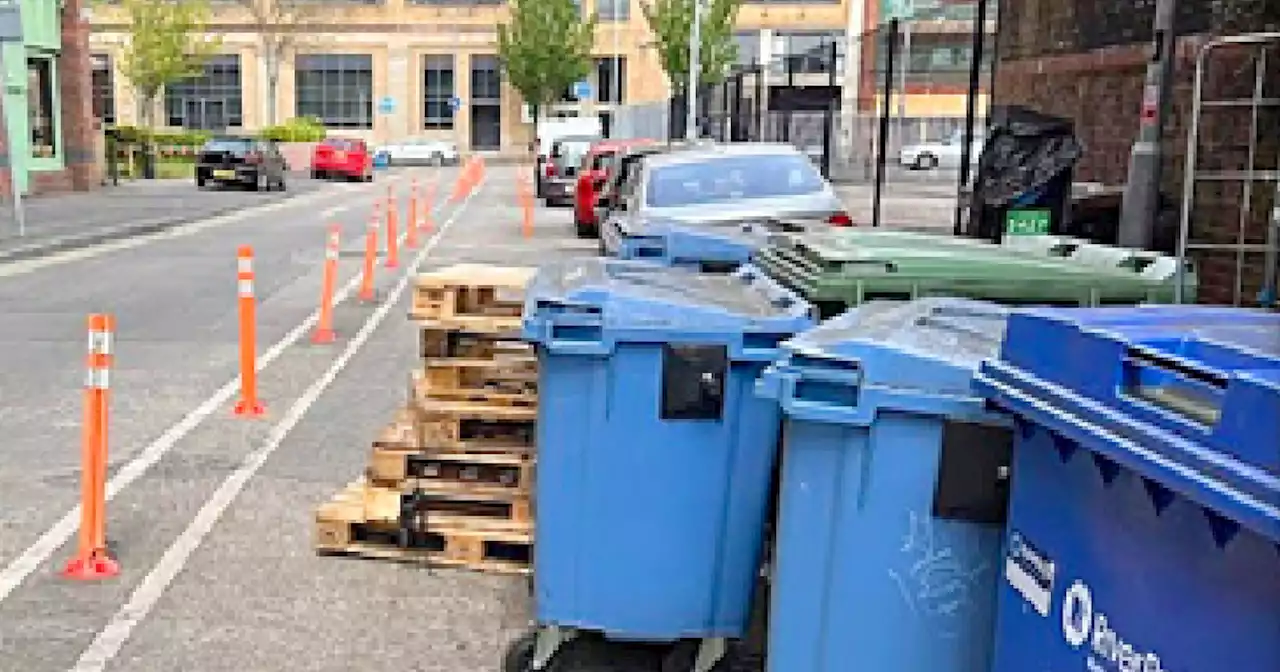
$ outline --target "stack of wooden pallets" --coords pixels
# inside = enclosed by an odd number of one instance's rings
[[[374,442],[366,473],[317,510],[317,551],[498,571],[528,572],[533,528],[534,431],[537,412],[537,362],[531,347],[517,339],[525,289],[534,269],[460,265],[418,276],[410,318],[420,329],[422,364],[411,376],[408,402]]]

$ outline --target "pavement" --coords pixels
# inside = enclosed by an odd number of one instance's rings
[[[594,253],[594,242],[573,239],[567,210],[539,210],[533,238],[521,238],[514,168],[493,166],[477,194],[463,204],[438,204],[437,231],[418,251],[404,251],[400,270],[379,269],[379,305],[342,301],[335,311],[336,345],[311,344],[327,225],[342,227],[339,288],[355,290],[363,231],[374,198],[394,182],[402,195],[407,179],[439,180],[441,197],[449,194],[458,169],[417,169],[382,175],[375,184],[316,184],[291,190],[288,198],[172,191],[173,208],[210,207],[217,196],[233,199],[232,211],[153,233],[0,265],[0,498],[0,672],[216,672],[385,670],[460,672],[497,669],[504,644],[524,629],[529,619],[528,582],[519,578],[315,556],[312,546],[314,508],[362,472],[371,440],[404,398],[405,383],[416,358],[416,333],[407,323],[407,277],[415,271],[461,261],[531,264],[565,255]],[[124,571],[116,579],[98,582],[69,582],[58,573],[75,549],[86,314],[111,311],[117,321],[111,407],[107,534]],[[237,353],[235,254],[238,245],[254,246],[261,390],[269,415],[257,421],[233,417]],[[103,193],[97,202],[123,197]]]
[[[958,172],[952,170],[912,171],[891,167],[886,173],[881,194],[880,215],[881,226],[932,233],[950,234],[953,229],[958,188]],[[875,188],[873,181],[860,181],[835,185],[836,193],[845,203],[850,215],[858,225],[870,225],[874,218]]]
[[[20,231],[12,206],[6,204],[0,214],[0,262],[32,258],[55,252],[162,230],[176,225],[249,209],[322,190],[326,183],[295,176],[288,181],[287,192],[254,192],[229,188],[198,190],[190,180],[149,180],[127,181],[95,191],[45,196],[23,200],[26,230]]]

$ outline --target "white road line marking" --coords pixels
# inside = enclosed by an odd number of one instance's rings
[[[69,250],[41,257],[0,265],[0,278],[27,274],[42,269],[75,261],[94,258],[112,252],[140,247],[156,241],[192,235],[198,232],[244,221],[252,217],[268,214],[276,211],[340,197],[350,199],[366,192],[379,193],[379,189],[385,189],[386,182],[373,185],[352,185],[354,189],[349,189],[344,185],[333,188],[323,188],[317,192],[188,223],[148,234],[143,234]],[[345,203],[325,211],[327,218],[331,210],[335,213],[355,206],[349,199]],[[385,178],[392,183],[397,185],[407,179],[404,174]]]
[[[101,672],[119,652],[137,625],[144,620],[230,505],[320,397],[359,352],[401,298],[421,265],[441,239],[442,235],[466,208],[470,201],[470,195],[441,226],[439,230],[415,256],[405,272],[387,296],[322,376],[313,382],[288,410],[279,423],[271,428],[263,445],[251,452],[206,501],[190,523],[133,591],[130,597],[83,652],[72,670],[76,672]]]
[[[238,375],[220,388],[211,396],[172,426],[119,469],[106,485],[106,498],[108,502],[134,482],[153,466],[182,439],[207,418],[220,409],[226,408],[240,388]],[[76,505],[20,555],[0,571],[0,603],[24,582],[26,578],[44,563],[78,531],[80,516],[80,506]],[[263,353],[257,361],[256,370],[261,371],[308,334],[319,320],[318,308],[301,323]],[[358,290],[361,278],[358,272],[335,294],[334,303],[339,305]],[[461,204],[426,243],[428,250],[441,237],[461,209]],[[442,210],[447,202],[441,202],[434,211]]]

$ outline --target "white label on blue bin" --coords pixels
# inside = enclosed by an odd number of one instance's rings
[[[1019,532],[1014,532],[1010,535],[1005,566],[1005,577],[1008,582],[1033,608],[1041,617],[1048,617],[1051,609],[1056,564],[1031,544]]]
[[[1105,672],[1111,670],[1122,672],[1165,672],[1160,657],[1154,652],[1144,652],[1136,648],[1122,637],[1106,614],[1096,608],[1092,591],[1084,582],[1077,580],[1067,590],[1063,598],[1061,614],[1061,628],[1065,640],[1072,648],[1079,649],[1087,645],[1085,668],[1091,672]]]

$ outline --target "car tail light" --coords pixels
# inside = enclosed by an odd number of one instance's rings
[[[834,226],[842,226],[840,227],[854,226],[854,223],[852,219],[846,212],[841,211],[833,213],[829,216],[827,222]]]
[[[550,162],[545,164],[544,172],[544,176],[549,178],[556,176],[556,169],[554,164]]]

